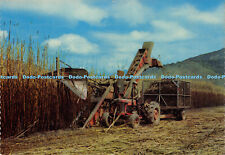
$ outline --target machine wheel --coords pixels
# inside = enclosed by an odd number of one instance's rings
[[[140,119],[138,114],[137,113],[133,113],[133,114],[129,116],[129,122],[131,127],[133,128],[137,128],[138,127],[140,123]]]
[[[109,116],[109,112],[104,112],[102,116],[102,121],[101,121],[103,126],[109,127],[111,125],[112,121],[112,119],[110,115]]]
[[[186,114],[184,110],[181,110],[177,112],[177,114],[176,119],[179,120],[186,120]]]
[[[147,100],[144,105],[145,113],[146,117],[146,121],[149,123],[156,125],[158,125],[160,121],[160,107],[158,103],[154,101],[151,101],[151,102]]]

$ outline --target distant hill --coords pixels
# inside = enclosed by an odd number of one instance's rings
[[[189,58],[183,61],[175,63],[164,65],[165,66],[161,69],[151,68],[153,69],[149,69],[143,74],[147,75],[151,74],[155,74],[160,76],[161,74],[168,75],[177,75],[175,74],[182,75],[201,75],[205,77],[208,75],[223,75],[224,73],[224,63],[225,57],[224,52],[225,54],[225,48],[216,51],[200,55],[195,57]],[[218,85],[223,85],[224,81],[225,80],[206,80]]]

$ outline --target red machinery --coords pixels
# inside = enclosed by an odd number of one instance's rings
[[[108,83],[108,87],[107,87],[102,95],[97,95],[93,94],[93,101],[97,103],[95,107],[86,121],[83,126],[84,129],[88,124],[93,125],[101,119],[102,124],[109,126],[115,118],[119,118],[126,121],[128,120],[133,127],[139,124],[141,118],[145,118],[149,122],[153,123],[158,122],[160,113],[160,109],[159,104],[155,102],[145,101],[141,101],[138,95],[140,91],[137,87],[137,83],[139,79],[131,78],[126,79],[128,80],[118,79],[111,79]],[[140,76],[147,69],[153,67],[162,67],[161,62],[156,59],[151,58],[151,53],[153,45],[153,42],[145,42],[142,47],[142,49],[139,49],[135,57],[132,62],[126,75],[128,77],[132,75],[135,76]],[[124,71],[118,71],[118,76],[124,76]],[[98,91],[100,91],[98,87]],[[101,83],[98,84],[101,85]]]
[[[60,81],[78,96],[82,99],[88,102],[84,107],[77,115],[76,120],[83,120],[78,124],[82,124],[84,128],[88,126],[92,126],[98,124],[99,122],[103,125],[108,126],[112,125],[117,121],[128,122],[132,127],[136,127],[140,122],[141,119],[148,123],[158,124],[160,120],[160,114],[164,114],[164,118],[168,118],[171,114],[179,120],[185,118],[184,114],[184,109],[190,107],[190,83],[186,82],[177,82],[173,80],[167,81],[154,82],[149,86],[149,81],[145,84],[143,79],[142,85],[137,85],[140,78],[131,78],[135,76],[141,76],[146,69],[153,67],[163,67],[159,60],[151,58],[151,53],[153,46],[153,42],[144,42],[142,48],[138,50],[125,76],[123,71],[117,71],[117,76],[113,77],[109,80],[98,80],[76,79],[70,79],[69,76],[87,76],[88,72],[84,69],[78,69],[66,68],[62,70],[57,69],[57,75],[64,75],[65,79]],[[124,76],[129,78],[115,78],[118,76],[122,77]],[[144,87],[145,87],[150,90],[144,92]],[[55,63],[58,64],[59,60]]]

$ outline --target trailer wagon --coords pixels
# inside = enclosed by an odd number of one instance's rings
[[[190,82],[175,80],[168,80],[154,81],[144,80],[142,84],[142,101],[148,101],[146,100],[154,101],[158,102],[160,105],[161,114],[161,118],[177,117],[175,118],[178,120],[182,120],[186,118],[185,111],[185,109],[187,109],[191,107],[191,99],[190,86]]]

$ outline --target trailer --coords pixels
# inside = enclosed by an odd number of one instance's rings
[[[142,96],[142,100],[145,102],[150,100],[151,101],[155,101],[159,103],[161,111],[161,118],[167,118],[174,117],[178,120],[184,120],[186,117],[185,113],[185,109],[189,109],[191,106],[190,82],[183,81],[177,80],[166,80],[154,81],[144,80],[142,84],[142,89],[143,93]]]

